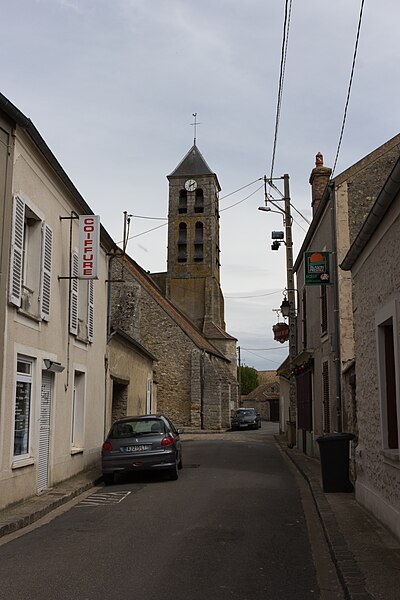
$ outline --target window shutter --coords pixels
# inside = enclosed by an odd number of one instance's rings
[[[324,432],[329,433],[330,431],[330,390],[329,373],[329,369],[328,362],[324,362],[322,366],[323,367],[322,376],[323,397],[324,421],[323,426]]]
[[[42,260],[41,283],[41,291],[40,295],[41,301],[41,318],[46,321],[49,321],[50,315],[51,285],[52,250],[53,240],[53,233],[51,228],[47,224],[43,224],[42,233]]]
[[[24,229],[25,213],[25,202],[17,195],[14,196],[13,211],[12,236],[11,245],[10,267],[9,290],[9,301],[17,307],[21,307],[21,294],[23,270]]]
[[[94,332],[94,285],[93,280],[89,279],[88,282],[88,315],[87,319],[88,327],[88,338],[89,342],[93,342]]]
[[[72,257],[72,274],[71,285],[70,308],[70,333],[74,335],[78,335],[78,287],[79,283],[77,278],[78,274],[78,270],[79,260],[77,252],[73,252]]]

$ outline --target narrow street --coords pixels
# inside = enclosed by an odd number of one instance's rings
[[[184,436],[184,467],[177,482],[167,481],[162,474],[153,473],[134,478],[122,476],[113,487],[96,487],[78,499],[73,506],[58,516],[15,537],[9,536],[0,546],[0,598],[10,600],[41,600],[45,598],[64,600],[90,600],[132,598],[143,600],[226,600],[231,598],[241,600],[340,598],[340,595],[320,595],[324,574],[333,572],[328,559],[323,557],[322,536],[306,518],[298,477],[276,445],[272,434],[275,424],[264,424],[262,430],[230,432],[220,435]],[[317,552],[319,565],[314,565]]]

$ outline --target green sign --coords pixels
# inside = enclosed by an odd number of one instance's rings
[[[326,285],[331,283],[330,274],[330,252],[304,252],[305,276],[305,285]]]

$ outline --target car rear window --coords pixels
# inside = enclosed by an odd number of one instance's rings
[[[115,423],[112,427],[109,436],[111,438],[122,438],[153,433],[165,433],[165,427],[163,421],[159,419],[140,419]]]

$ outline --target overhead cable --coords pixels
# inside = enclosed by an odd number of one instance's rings
[[[356,60],[361,27],[364,6],[365,0],[361,0],[361,3],[359,17],[357,31],[352,64],[351,72],[348,89],[344,112],[340,135],[336,154],[332,171],[331,178],[333,177],[337,163],[342,141],[343,137],[347,114],[350,97],[351,92]]]

